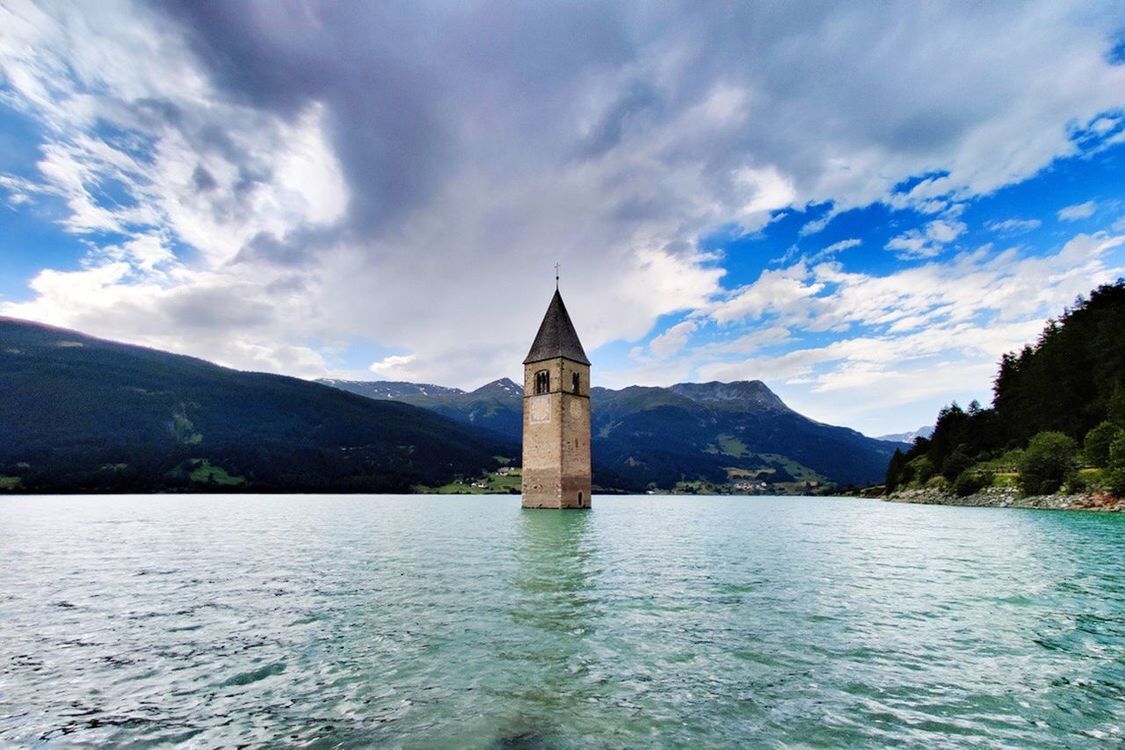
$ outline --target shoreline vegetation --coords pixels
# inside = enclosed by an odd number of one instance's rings
[[[1125,332],[1125,279],[1092,290],[1089,298],[1080,298],[1056,320],[1049,320],[1035,343],[1002,357],[993,385],[993,403],[986,408],[974,400],[965,410],[955,402],[941,410],[930,438],[917,438],[907,452],[896,450],[888,466],[884,486],[868,488],[863,494],[900,502],[996,507],[1120,510],[1125,502]]]

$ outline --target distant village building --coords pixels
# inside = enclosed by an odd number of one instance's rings
[[[523,451],[522,456],[522,505],[526,508],[590,508],[591,470],[590,445],[591,434],[590,391],[590,365],[557,288],[524,363]]]

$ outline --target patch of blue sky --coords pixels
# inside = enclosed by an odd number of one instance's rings
[[[121,180],[111,176],[105,176],[96,183],[87,185],[87,189],[96,205],[109,210],[134,207],[139,203],[126,183]]]
[[[628,341],[617,339],[607,342],[593,349],[587,348],[587,355],[599,370],[611,371],[621,369],[633,363],[629,356],[634,347],[646,344],[663,330],[658,324],[643,341]]]
[[[81,260],[88,252],[89,248],[85,240],[65,232],[55,221],[65,213],[45,204],[62,202],[54,198],[47,200],[39,198],[34,205],[22,204],[17,210],[5,205],[0,206],[0,301],[13,302],[29,300],[35,296],[29,286],[30,281],[43,269],[74,270],[79,269]]]
[[[164,245],[175,257],[179,262],[190,265],[203,259],[203,253],[196,247],[180,240],[177,236],[172,233],[164,233],[163,237]]]
[[[157,137],[134,130],[123,128],[108,122],[100,118],[95,124],[92,130],[92,135],[104,141],[113,147],[141,164],[151,164],[155,157],[155,146],[157,142]]]
[[[960,201],[960,212],[944,219],[965,224],[964,233],[935,248],[932,257],[904,258],[886,247],[892,238],[911,231],[919,232],[942,215],[877,203],[831,216],[831,203],[779,211],[764,228],[745,234],[732,224],[719,227],[699,240],[701,251],[716,253],[724,270],[723,287],[729,291],[755,282],[764,271],[788,267],[804,258],[810,263],[831,259],[848,272],[882,277],[912,266],[949,263],[957,253],[982,249],[994,254],[1016,247],[1022,257],[1054,254],[1077,234],[1104,231],[1121,232],[1125,213],[1125,181],[1120,180],[1125,166],[1125,121],[1119,112],[1107,112],[1071,133],[1079,153],[1056,161],[1032,177],[988,194]],[[793,350],[823,348],[845,338],[886,335],[887,325],[851,323],[826,331],[798,322],[792,326],[789,340],[765,343],[750,353],[714,353],[706,360],[734,362],[757,357],[777,357]],[[777,315],[767,313],[721,326],[699,318],[701,324],[684,347],[685,354],[700,347],[731,342],[748,333],[780,324]],[[624,366],[632,347],[641,346],[644,353],[653,340],[690,316],[685,312],[661,317],[645,337],[625,344],[603,346],[597,351],[612,367]],[[915,176],[896,187],[895,193],[905,194],[926,180],[944,175],[938,173]],[[1104,258],[1110,267],[1125,268],[1125,247],[1117,246]],[[977,388],[954,394],[961,402],[989,396]],[[981,311],[973,321],[985,326],[999,314],[995,311]],[[925,409],[949,402],[947,396],[923,400]],[[1091,204],[1087,209],[1059,216],[1064,207]],[[830,284],[817,292],[821,298],[830,298],[836,290]],[[804,379],[835,366],[820,363]],[[1062,311],[1044,310],[1044,315],[1056,315]]]
[[[758,232],[731,238],[727,235],[709,235],[701,244],[701,248],[721,251],[726,274],[723,285],[729,289],[754,282],[764,270],[791,265],[802,258],[824,260],[830,257],[843,262],[849,270],[880,274],[892,270],[900,264],[893,254],[885,251],[884,246],[892,237],[908,229],[922,226],[934,217],[923,216],[911,211],[895,211],[881,202],[861,208],[850,210],[834,216],[823,230],[802,236],[801,230],[809,224],[823,219],[830,209],[820,205],[801,211],[788,210],[782,212],[768,225]],[[832,251],[839,243],[857,239],[861,244]]]
[[[65,230],[62,224],[72,213],[63,197],[42,192],[21,190],[19,186],[0,188],[0,301],[25,301],[35,296],[27,285],[42,269],[76,270],[89,250],[88,239],[75,236]],[[0,175],[19,180],[39,181],[38,164],[41,157],[41,130],[35,120],[8,106],[0,103]]]
[[[937,250],[933,256],[938,262],[960,251],[976,249],[991,243],[995,249],[1017,245],[1029,255],[1051,252],[1079,231],[1101,230],[1120,217],[1125,188],[1121,176],[1125,158],[1125,142],[1108,143],[1121,132],[1123,124],[1119,120],[1112,129],[1103,131],[1096,142],[1083,136],[1085,144],[1078,155],[1058,160],[1031,178],[965,202],[958,220],[966,224],[966,232]],[[909,208],[896,210],[882,202],[842,212],[830,219],[822,230],[803,234],[802,229],[827,217],[831,207],[821,203],[802,211],[784,210],[759,232],[740,235],[727,225],[701,238],[700,247],[705,251],[721,253],[725,288],[730,289],[754,282],[767,268],[790,265],[802,258],[820,260],[832,257],[848,271],[883,276],[907,265],[932,262],[931,258],[904,259],[885,247],[892,238],[912,230],[921,231],[941,214],[926,214]],[[1090,217],[1064,222],[1057,217],[1062,208],[1093,201],[1096,208]],[[906,193],[923,181],[939,175],[917,176],[897,186],[896,193]],[[856,243],[831,253],[831,248],[854,239]]]
[[[316,339],[303,341],[303,345],[321,354],[325,361],[329,372],[334,373],[344,379],[361,379],[368,380],[385,378],[373,374],[369,369],[372,363],[377,362],[391,356],[402,356],[410,354],[400,349],[381,345],[372,341],[354,339],[345,343],[333,342]]]
[[[1003,188],[991,195],[973,202],[967,208],[962,218],[969,226],[967,237],[982,244],[989,241],[1002,245],[1019,244],[1027,253],[1038,254],[1050,252],[1079,232],[1105,229],[1122,215],[1122,202],[1125,197],[1125,182],[1121,177],[1125,161],[1125,143],[1118,143],[1092,155],[1074,157],[1057,161],[1050,167],[1029,180]],[[1066,207],[1093,202],[1093,211],[1090,216],[1069,221],[1059,218],[1059,212]],[[1038,222],[1038,226],[1025,225],[1023,231],[1015,224],[1007,230],[1001,222],[1020,222]]]
[[[39,143],[39,128],[33,119],[0,102],[0,173],[12,174],[24,177],[30,176],[34,172],[36,163],[40,160]]]
[[[1108,51],[1106,57],[1111,64],[1118,65],[1125,65],[1125,29],[1121,29],[1115,34]]]
[[[881,202],[843,212],[832,218],[824,229],[813,234],[795,238],[795,243],[800,249],[800,255],[811,259],[842,242],[858,239],[861,244],[832,253],[831,259],[840,262],[848,271],[879,275],[893,271],[901,264],[895,254],[886,250],[885,245],[895,236],[910,229],[919,228],[935,218],[908,210],[895,210]],[[829,260],[825,255],[820,260]]]

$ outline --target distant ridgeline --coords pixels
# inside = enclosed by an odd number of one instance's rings
[[[73,332],[0,317],[0,490],[23,492],[280,491],[307,492],[408,492],[418,484],[438,485],[500,467],[497,457],[518,457],[518,443],[407,404],[380,402],[295,378],[230,370],[198,359],[100,340]]]
[[[757,381],[686,383],[665,387],[629,387],[619,390],[591,388],[594,484],[599,488],[640,491],[652,488],[707,492],[719,491],[800,493],[822,489],[827,485],[865,485],[881,480],[891,454],[904,444],[869,438],[851,429],[815,422],[789,409],[764,383]],[[400,382],[323,380],[327,384],[378,400],[395,400],[431,409],[443,415],[493,431],[510,441],[521,439],[522,387],[505,378],[470,392],[438,386]]]
[[[1062,489],[1068,491],[1105,490],[1121,495],[1125,490],[1125,346],[1125,280],[1095,289],[1088,299],[1080,299],[1056,321],[1050,320],[1035,344],[1003,356],[994,384],[993,407],[984,409],[974,401],[965,411],[955,404],[941,410],[931,438],[918,438],[907,452],[896,451],[887,470],[886,485],[888,493],[900,487],[947,487],[964,496],[993,485],[1018,484],[1027,494],[1048,494]]]
[[[231,370],[198,359],[101,340],[76,332],[0,317],[0,492],[139,492],[178,491],[407,492],[427,487],[451,491],[518,491],[522,388],[505,378],[473,391],[405,383],[314,383],[288,377]],[[702,492],[795,493],[879,482],[894,450],[904,444],[868,438],[853,430],[818,423],[791,410],[760,381],[592,390],[594,482],[599,491],[663,489]]]

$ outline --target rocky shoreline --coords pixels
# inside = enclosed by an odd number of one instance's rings
[[[1125,498],[1115,498],[1105,493],[1058,494],[1034,496],[1023,496],[1014,488],[990,487],[981,492],[963,497],[936,489],[930,488],[901,490],[880,499],[891,502],[979,507],[1020,508],[1054,510],[1081,510],[1111,512],[1125,512]]]

